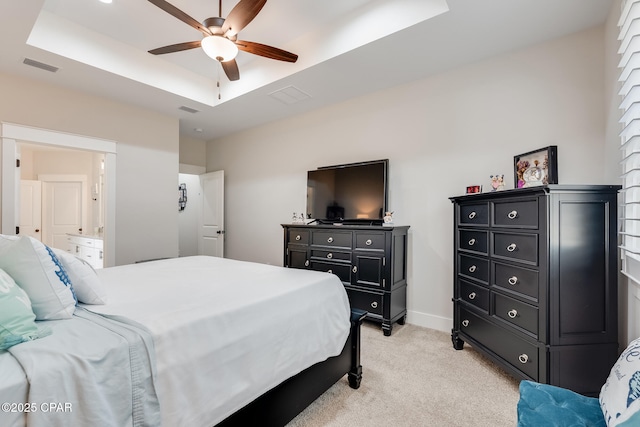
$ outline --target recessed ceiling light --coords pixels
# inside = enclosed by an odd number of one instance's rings
[[[100,2],[108,4],[112,3],[112,0],[99,0]]]
[[[203,132],[203,129],[201,128],[194,128],[194,131],[199,133]]]

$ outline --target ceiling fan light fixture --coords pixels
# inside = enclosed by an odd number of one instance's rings
[[[202,48],[208,56],[221,62],[224,62],[232,60],[238,55],[238,48],[231,40],[219,35],[212,35],[204,38],[201,43]]]

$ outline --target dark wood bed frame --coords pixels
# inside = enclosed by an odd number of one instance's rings
[[[218,426],[236,426],[259,425],[265,427],[283,426],[294,418],[347,373],[350,387],[356,389],[360,386],[362,375],[362,367],[360,363],[360,325],[368,312],[352,308],[351,313],[351,330],[344,347],[340,354],[310,367],[280,384],[264,394],[223,421]]]

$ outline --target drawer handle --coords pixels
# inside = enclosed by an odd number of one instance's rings
[[[469,324],[470,323],[469,320],[466,319],[462,321],[462,326],[467,327]]]
[[[470,300],[474,300],[476,298],[477,294],[475,292],[471,292],[473,293],[470,293],[468,297],[469,297]]]
[[[473,246],[476,242],[476,240],[477,239],[473,238],[469,240],[468,243],[469,246]]]
[[[375,309],[376,307],[377,309],[378,303],[374,301],[374,302],[371,303],[371,307]]]
[[[370,246],[372,244],[372,240],[371,239],[367,239],[369,240],[366,240],[365,245]]]
[[[508,279],[508,283],[512,285],[516,285],[518,283],[518,279],[517,276],[513,276]]]
[[[471,265],[473,266],[470,266],[468,270],[470,273],[474,273],[476,271],[477,267],[476,265]]]
[[[329,237],[327,240],[328,243],[332,243],[333,241],[333,237]]]
[[[512,220],[516,218],[517,218],[518,214],[519,213],[515,210],[512,211],[507,214],[508,218]]]
[[[526,354],[522,354],[518,356],[519,361],[523,364],[526,364],[528,362],[529,356]]]
[[[331,270],[330,268],[327,272],[331,274],[333,274],[332,268]]]
[[[309,265],[309,260],[306,260],[304,265],[306,266],[304,267],[308,267]]]
[[[355,273],[357,273],[358,269],[357,270],[357,266],[355,266],[352,268],[352,272]]]
[[[518,313],[516,309],[512,309],[507,313],[510,318],[515,319],[517,317]]]
[[[510,252],[514,252],[517,248],[517,245],[514,243],[510,244],[506,249]]]
[[[325,256],[329,259],[332,259],[333,257],[332,253],[329,253]]]
[[[473,219],[475,218],[477,214],[476,213],[474,210],[473,212],[471,212],[468,216],[468,218],[472,220]]]
[[[301,241],[301,236],[299,235],[298,234],[295,238],[295,240],[299,241],[300,239]]]

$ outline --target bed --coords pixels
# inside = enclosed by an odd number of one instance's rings
[[[108,295],[104,304],[77,303],[70,318],[35,321],[43,337],[28,340],[0,352],[0,425],[7,426],[99,425],[104,426],[198,426],[259,424],[264,425],[284,425],[327,389],[346,374],[351,388],[358,388],[361,380],[359,327],[366,313],[351,309],[341,281],[335,275],[218,258],[198,256],[163,260],[103,269],[93,273]],[[11,270],[18,276],[13,260],[7,261],[0,239],[0,269]],[[36,297],[32,304],[35,313],[39,303]],[[69,255],[57,254],[62,261]]]

